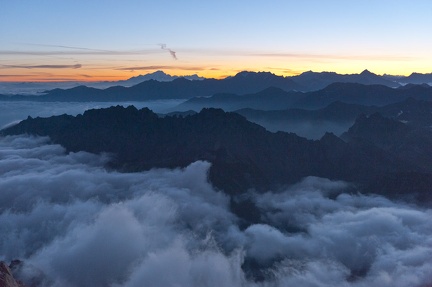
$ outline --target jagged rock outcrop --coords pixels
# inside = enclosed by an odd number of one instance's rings
[[[0,287],[25,287],[23,283],[18,280],[15,279],[10,268],[5,262],[1,261],[0,262]]]
[[[383,117],[380,113],[376,113],[369,116],[362,115],[358,117],[355,123],[347,132],[341,136],[350,143],[361,145],[372,145],[377,147],[396,158],[406,162],[407,166],[416,167],[421,167],[426,172],[432,172],[432,133],[429,129],[425,129],[420,127],[408,125],[396,120]]]
[[[432,202],[432,195],[431,191],[432,181],[432,133],[429,128],[425,128],[420,124],[405,124],[396,120],[383,117],[381,114],[376,113],[369,116],[362,115],[358,117],[355,123],[347,132],[342,135],[342,138],[352,145],[356,145],[360,148],[373,147],[380,151],[379,153],[389,156],[404,163],[405,171],[388,173],[382,176],[377,176],[375,180],[370,182],[366,191],[410,200],[414,198],[419,202],[430,205]]]
[[[205,160],[212,163],[209,175],[211,182],[217,187],[230,194],[239,194],[251,188],[263,191],[283,185],[294,183],[307,176],[316,176],[349,181],[365,184],[377,176],[393,172],[413,171],[378,147],[346,143],[331,133],[316,141],[308,140],[297,135],[283,132],[271,133],[260,126],[252,123],[236,113],[229,113],[216,109],[204,109],[200,113],[184,117],[173,116],[161,118],[148,109],[138,110],[130,105],[127,109],[119,106],[106,109],[90,110],[76,117],[65,115],[48,118],[28,118],[17,125],[2,131],[3,135],[9,135],[26,133],[43,136],[50,136],[53,142],[61,144],[69,151],[86,151],[94,153],[107,152],[114,155],[109,166],[124,171],[137,171],[160,167],[172,168],[185,166],[197,160]]]

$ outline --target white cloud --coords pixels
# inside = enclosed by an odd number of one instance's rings
[[[252,196],[263,215],[264,222],[241,230],[237,225],[237,217],[229,211],[229,196],[215,190],[206,180],[210,163],[196,162],[184,169],[156,169],[145,172],[124,174],[103,169],[107,157],[82,152],[66,154],[61,146],[50,144],[48,138],[19,137],[0,138],[0,260],[23,259],[25,264],[18,276],[25,281],[37,275],[44,285],[61,286],[311,286],[421,286],[431,282],[432,274],[432,211],[391,201],[382,197],[342,193],[350,186],[346,183],[311,177],[285,190]],[[264,282],[255,282],[242,270],[243,260],[255,260],[269,277]]]

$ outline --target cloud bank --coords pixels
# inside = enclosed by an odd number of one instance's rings
[[[18,258],[25,262],[14,272],[25,282],[41,286],[423,286],[432,283],[432,211],[391,201],[381,197],[342,193],[349,187],[346,183],[311,177],[282,191],[249,195],[261,211],[261,222],[240,230],[235,214],[230,212],[230,198],[221,191],[217,191],[206,181],[210,163],[196,162],[183,169],[156,169],[146,172],[124,174],[106,170],[103,166],[109,159],[109,155],[95,155],[83,152],[66,154],[62,146],[51,144],[49,139],[20,136],[0,138],[0,259],[8,261]]]
[[[137,66],[123,67],[117,68],[114,70],[125,71],[132,71],[130,72],[141,70],[145,71],[162,70],[178,69],[182,70],[186,70],[197,71],[206,70],[206,67],[192,66],[182,66],[156,65],[152,65],[148,66]]]

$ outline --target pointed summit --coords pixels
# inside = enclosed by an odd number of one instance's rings
[[[365,76],[375,76],[377,75],[371,72],[367,69],[366,69],[360,73],[360,75]]]

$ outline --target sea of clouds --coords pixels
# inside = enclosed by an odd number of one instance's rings
[[[251,225],[244,229],[239,228],[239,220],[230,210],[230,198],[222,192],[214,189],[207,179],[210,163],[198,161],[183,169],[158,169],[137,173],[121,173],[103,168],[110,155],[96,155],[84,152],[68,153],[61,146],[50,143],[49,138],[22,136],[0,137],[0,259],[9,262],[15,258],[25,262],[14,270],[16,276],[29,285],[42,286],[293,286],[425,286],[432,283],[432,210],[376,196],[344,193],[352,188],[346,183],[311,177],[283,190],[258,194],[251,191],[249,195],[261,212],[261,223]]]

